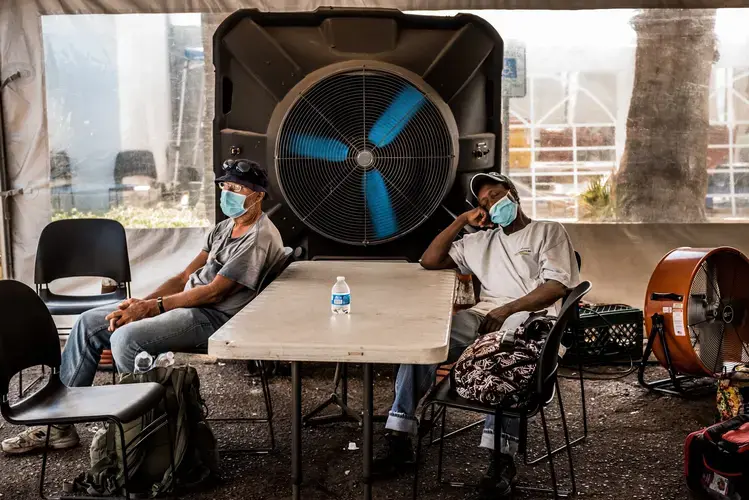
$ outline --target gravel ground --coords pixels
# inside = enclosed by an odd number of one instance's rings
[[[590,429],[588,440],[573,448],[579,497],[598,500],[611,499],[681,500],[688,497],[682,475],[683,442],[688,433],[711,423],[714,417],[714,399],[709,396],[701,400],[689,401],[649,394],[637,385],[636,374],[621,379],[586,382]],[[188,499],[281,499],[290,497],[290,379],[284,375],[271,379],[278,450],[267,456],[222,454],[222,483],[210,489],[181,497]],[[303,499],[360,499],[361,452],[348,450],[350,441],[361,447],[360,429],[354,424],[335,424],[303,430]],[[262,414],[264,410],[258,380],[247,376],[242,365],[205,362],[205,358],[192,358],[200,373],[203,394],[211,408],[222,416],[232,416],[242,412]],[[20,457],[0,456],[0,498],[17,500],[38,498],[38,473],[42,455],[38,453]],[[474,429],[445,442],[445,475],[453,480],[474,481],[487,465],[487,452],[477,448],[480,430]],[[63,480],[73,478],[87,467],[88,448],[96,426],[78,426],[83,445],[72,450],[51,452],[49,461],[48,492],[59,492]],[[437,450],[435,446],[426,448],[421,473],[420,498],[460,499],[470,497],[470,491],[437,484]],[[303,409],[308,411],[327,397],[331,388],[332,370],[328,365],[305,366],[303,374]],[[221,446],[258,445],[267,437],[267,430],[260,425],[249,431],[236,425],[216,424],[214,429]],[[563,378],[562,387],[573,437],[581,434],[581,411],[578,382]],[[406,477],[375,483],[373,498],[392,499],[411,498],[412,476]],[[391,400],[392,372],[389,366],[378,366],[376,370],[375,413],[385,413]],[[520,468],[520,480],[529,484],[540,484],[548,479],[548,464]],[[353,406],[358,407],[361,395],[360,370],[354,366],[351,371],[350,398]],[[476,416],[452,410],[447,417],[449,430],[475,420]],[[552,445],[563,441],[558,410],[550,411]],[[529,425],[531,449],[538,452],[543,439],[539,420]],[[0,440],[12,435],[20,429],[0,420]],[[562,454],[555,460],[563,482],[569,480]],[[375,424],[375,450],[381,443],[382,424]],[[109,383],[112,375],[101,371],[97,377],[97,384]],[[516,498],[545,498],[527,494],[517,494]]]

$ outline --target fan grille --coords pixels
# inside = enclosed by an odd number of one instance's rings
[[[401,76],[387,71],[363,68],[327,76],[300,94],[288,111],[279,130],[275,162],[280,188],[290,207],[305,224],[327,238],[352,245],[370,245],[391,241],[415,229],[435,211],[451,187],[455,174],[454,141],[442,112],[431,98]],[[392,114],[393,103],[401,103],[400,113]]]
[[[749,362],[749,351],[744,341],[740,336],[735,325],[745,306],[742,300],[737,300],[735,291],[737,282],[734,275],[739,273],[739,267],[743,262],[736,256],[730,254],[712,256],[703,261],[692,282],[690,290],[688,325],[690,338],[693,348],[706,368],[714,373],[720,373],[724,370],[730,371],[735,364]],[[730,310],[731,320],[726,322],[726,315]]]

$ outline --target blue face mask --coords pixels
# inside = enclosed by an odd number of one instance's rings
[[[508,227],[517,217],[518,204],[510,198],[508,194],[498,201],[490,208],[489,213],[492,222],[501,226],[502,227]]]
[[[249,209],[244,207],[246,196],[241,194],[235,193],[231,191],[224,190],[221,194],[220,203],[220,207],[222,211],[227,217],[234,218],[240,217],[246,213]]]

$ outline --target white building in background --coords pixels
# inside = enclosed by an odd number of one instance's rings
[[[576,222],[580,213],[578,198],[595,176],[607,179],[619,164],[626,140],[626,121],[633,84],[636,34],[630,24],[636,10],[599,10],[595,11],[471,11],[492,23],[504,39],[522,41],[527,49],[526,65],[528,77],[526,98],[511,100],[510,174],[515,180],[531,216]],[[749,31],[749,9],[719,9],[716,22],[720,59],[714,66],[711,85],[710,119],[711,123],[709,162],[710,181],[706,203],[714,220],[749,219]],[[428,12],[435,15],[454,15],[457,11]]]

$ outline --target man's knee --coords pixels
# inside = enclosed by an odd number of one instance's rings
[[[469,310],[464,310],[455,314],[452,321],[450,347],[450,359],[454,362],[454,357],[458,356],[466,347],[474,342],[478,335],[478,329],[483,318],[478,314]]]
[[[106,330],[108,322],[105,318],[112,310],[101,308],[84,311],[77,319],[70,333],[70,335],[79,337],[82,342],[87,342],[90,337],[98,332]]]
[[[137,330],[139,325],[136,323],[130,323],[117,329],[112,335],[110,340],[112,355],[119,372],[131,372],[134,367],[134,360],[140,349],[137,339],[139,336]]]

